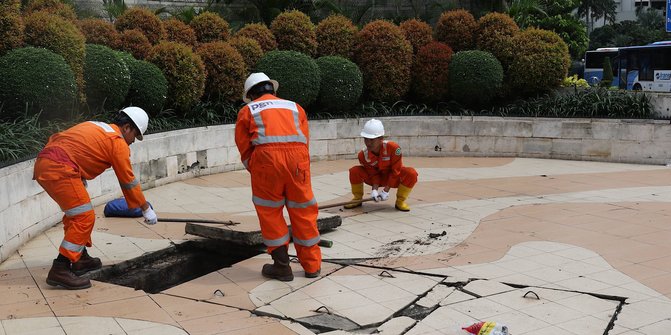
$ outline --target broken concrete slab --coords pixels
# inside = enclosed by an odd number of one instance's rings
[[[224,225],[186,222],[185,231],[188,234],[214,239],[226,241],[233,243],[252,246],[264,244],[259,225],[257,216],[245,215],[235,215],[226,219],[238,224],[234,225]],[[320,212],[317,221],[318,230],[321,232],[332,230],[341,225],[342,219],[337,215]],[[288,217],[285,221],[289,222]]]

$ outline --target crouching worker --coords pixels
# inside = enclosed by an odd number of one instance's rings
[[[350,168],[349,175],[353,196],[353,203],[343,206],[348,209],[361,206],[362,202],[355,202],[363,199],[364,190],[362,185],[365,183],[372,186],[371,198],[376,201],[386,201],[389,197],[390,188],[398,188],[396,197],[395,208],[401,211],[410,211],[409,205],[405,202],[417,181],[418,175],[415,169],[403,166],[400,146],[392,141],[384,140],[384,128],[382,122],[374,118],[365,123],[361,136],[364,137],[365,148],[359,152],[358,158],[361,165]]]
[[[89,194],[86,189],[86,180],[92,180],[111,166],[114,170],[124,195],[130,208],[141,207],[146,224],[156,224],[157,216],[145,199],[138,180],[134,176],[130,160],[130,145],[137,139],[141,141],[147,128],[149,119],[145,111],[137,107],[129,107],[120,111],[112,124],[93,121],[84,122],[51,136],[47,144],[38,155],[34,167],[34,178],[63,211],[64,238],[59,248],[59,253],[48,274],[46,281],[49,285],[63,287],[67,289],[85,289],[91,286],[90,280],[79,276],[102,267],[101,259],[88,255],[86,248],[92,246],[91,235],[95,219],[95,215]]]
[[[320,235],[317,227],[318,205],[311,187],[308,120],[304,109],[297,103],[274,96],[280,84],[263,73],[252,73],[245,81],[243,99],[247,104],[239,111],[235,128],[235,140],[243,164],[251,175],[252,200],[256,210],[264,242],[275,263],[263,265],[262,276],[283,281],[292,281],[294,277],[289,261],[288,244],[292,236],[299,261],[304,270],[306,278],[315,278],[320,275],[321,265]],[[286,206],[291,223],[291,231],[289,230],[283,215],[283,207]]]

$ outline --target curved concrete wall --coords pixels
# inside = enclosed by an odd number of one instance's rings
[[[565,159],[654,164],[664,164],[671,155],[671,125],[668,121],[510,118],[482,117],[395,117],[383,119],[388,137],[402,145],[405,156],[506,156]],[[145,189],[199,175],[242,169],[234,139],[234,125],[221,125],[147,135],[144,140],[131,146],[134,169]],[[61,220],[62,214],[58,207],[32,178],[33,160],[0,169],[0,261],[5,260],[23,244]],[[310,125],[311,133],[310,151],[313,160],[331,160],[354,157],[363,144],[359,134],[365,120],[361,119],[312,121]],[[116,177],[111,169],[89,183],[88,190],[95,206],[121,195]]]

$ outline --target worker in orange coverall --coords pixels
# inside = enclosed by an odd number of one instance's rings
[[[95,215],[89,194],[86,189],[86,180],[92,180],[111,166],[114,170],[129,208],[142,208],[144,219],[147,224],[156,224],[157,216],[145,199],[139,182],[133,173],[130,158],[130,146],[136,139],[141,140],[147,128],[149,119],[145,111],[137,107],[128,107],[121,110],[112,124],[94,121],[80,123],[62,132],[52,135],[43,150],[38,154],[34,168],[34,178],[64,212],[63,222],[65,234],[59,249],[59,255],[54,261],[46,280],[49,285],[63,287],[67,289],[83,289],[91,287],[90,279],[79,276],[102,267],[101,259],[88,255],[86,247],[92,247],[91,234],[95,220]]]
[[[253,73],[245,81],[243,99],[247,104],[239,111],[235,129],[235,139],[244,166],[251,173],[252,199],[257,213],[264,242],[273,260],[273,264],[265,264],[261,272],[265,277],[290,282],[294,277],[289,263],[288,244],[292,237],[299,261],[305,271],[305,277],[316,278],[321,274],[321,251],[318,245],[320,237],[316,222],[318,214],[318,205],[312,191],[310,169],[308,120],[304,110],[298,103],[277,98],[275,94],[279,86],[278,82],[270,79],[265,73]],[[291,232],[288,228],[282,212],[285,205],[291,221]]]
[[[389,197],[390,188],[398,188],[396,197],[395,208],[401,211],[409,211],[410,207],[405,202],[417,181],[418,175],[415,169],[403,166],[400,146],[392,141],[384,140],[384,127],[381,121],[374,119],[370,119],[365,124],[360,136],[364,137],[365,148],[359,152],[358,157],[360,164],[349,169],[349,177],[353,196],[352,203],[343,206],[348,209],[361,206],[364,192],[363,187],[364,183],[372,186],[371,197],[374,201],[386,201]],[[379,187],[384,188],[379,191]]]

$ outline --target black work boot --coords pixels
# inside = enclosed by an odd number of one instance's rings
[[[294,278],[291,267],[289,263],[290,261],[288,253],[287,246],[283,246],[274,250],[271,254],[274,264],[264,264],[262,271],[263,276],[268,278],[275,279],[282,281],[292,281]]]
[[[318,271],[313,272],[309,272],[305,271],[305,277],[308,278],[316,278],[320,276],[321,270],[321,269],[316,270]]]
[[[96,257],[92,257],[88,254],[85,248],[80,258],[77,262],[71,264],[71,270],[75,275],[80,276],[88,272],[102,268],[102,263],[100,259]]]
[[[57,260],[54,260],[52,267],[49,272],[46,281],[50,286],[60,286],[72,290],[85,289],[91,287],[90,279],[76,276],[70,269],[70,263]]]

